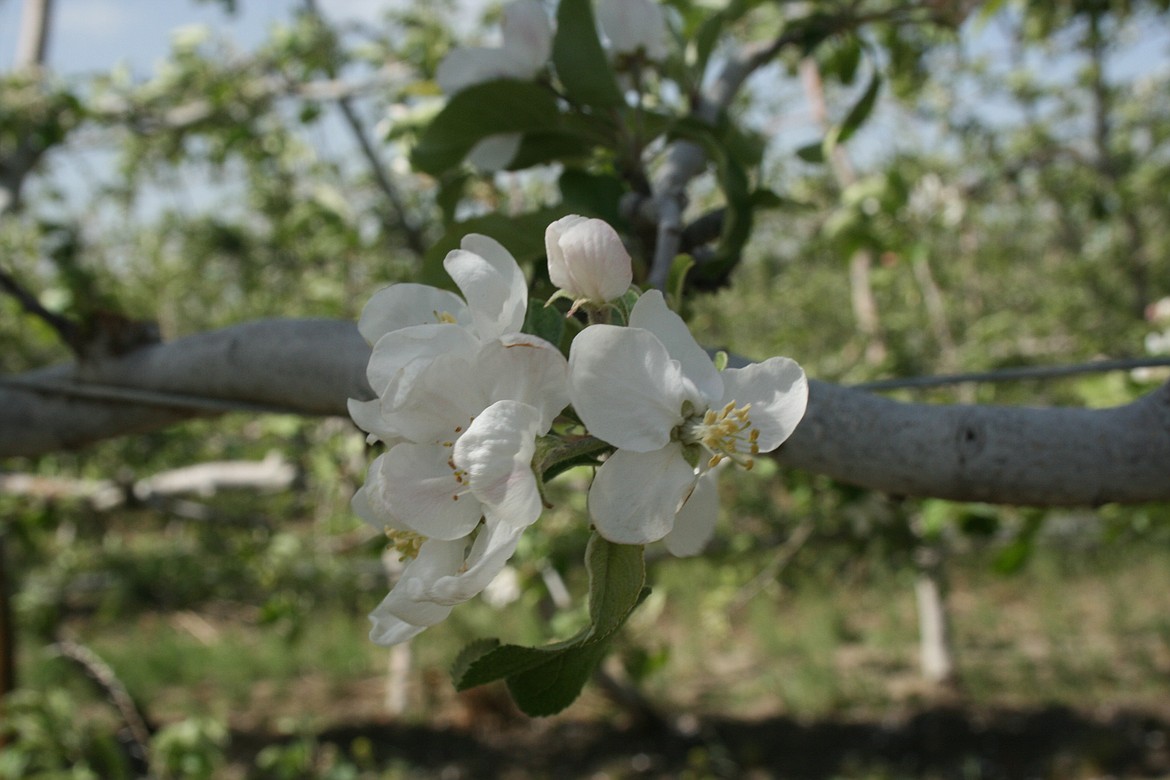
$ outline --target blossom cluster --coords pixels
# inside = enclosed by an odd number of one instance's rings
[[[368,401],[350,400],[350,414],[372,441],[385,444],[352,502],[356,514],[385,533],[407,564],[389,594],[371,615],[373,640],[382,645],[405,641],[446,618],[454,606],[482,592],[505,567],[523,534],[542,514],[541,476],[533,469],[539,437],[592,436],[609,454],[597,468],[588,496],[589,518],[599,535],[616,544],[641,545],[662,540],[674,555],[697,554],[712,534],[719,509],[713,475],[725,461],[750,469],[757,455],[776,449],[795,429],[807,405],[807,384],[802,369],[788,358],[776,357],[742,368],[719,369],[657,290],[640,295],[620,324],[610,324],[613,300],[630,297],[631,260],[615,230],[603,221],[572,215],[550,224],[545,235],[549,278],[571,302],[570,315],[583,307],[589,322],[571,340],[567,360],[557,345],[522,331],[528,304],[528,286],[520,266],[502,245],[487,236],[468,235],[443,263],[462,295],[419,284],[395,284],[376,293],[363,310],[358,329],[373,348],[366,376],[377,397]],[[550,431],[570,402],[575,414]]]

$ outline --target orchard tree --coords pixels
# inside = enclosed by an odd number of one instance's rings
[[[204,31],[183,31],[165,68],[145,83],[114,73],[82,83],[61,82],[43,67],[50,3],[28,1],[19,62],[0,84],[0,274],[11,351],[0,384],[0,457],[30,459],[231,411],[350,416],[378,448],[353,510],[387,535],[408,565],[373,618],[375,642],[404,642],[485,588],[527,534],[539,534],[546,484],[570,468],[589,467],[589,624],[578,635],[544,648],[476,642],[456,662],[457,686],[503,678],[525,712],[549,714],[572,701],[647,588],[643,546],[661,541],[677,556],[700,553],[718,514],[717,473],[771,458],[784,467],[896,496],[1049,508],[1170,501],[1170,383],[1111,409],[910,402],[806,376],[799,364],[847,374],[832,358],[789,347],[756,363],[740,356],[758,343],[708,353],[690,333],[685,316],[758,324],[745,311],[712,309],[719,291],[770,273],[783,285],[765,315],[781,321],[820,293],[798,263],[831,258],[851,315],[817,311],[861,355],[864,376],[962,369],[990,310],[1046,273],[1119,338],[1142,328],[1141,315],[1167,291],[1166,228],[1160,208],[1168,123],[1157,101],[1131,101],[1107,73],[1135,18],[1164,27],[1165,4],[1070,0],[1036,3],[846,0],[818,3],[517,0],[502,6],[496,43],[457,42],[444,22],[445,3],[414,6],[357,35],[332,26],[314,2],[246,57]],[[1020,49],[1054,40],[1083,59],[1078,92],[1016,78],[1012,94],[1026,120],[1006,129],[964,96],[975,88],[946,65],[981,25],[1002,25]],[[921,149],[899,149],[865,174],[846,151],[874,127],[917,112],[938,123],[967,159],[982,153],[996,164],[978,171]],[[92,132],[119,147],[119,174],[81,218],[54,214],[54,160],[74,152]],[[136,233],[120,225],[193,175],[238,182],[236,212],[162,208],[156,229]],[[801,80],[816,134],[795,145],[771,134],[768,123],[792,114]],[[314,132],[348,137],[345,155],[331,157],[307,141]],[[943,357],[932,364],[912,339],[925,332]],[[947,292],[979,299],[948,307]]]

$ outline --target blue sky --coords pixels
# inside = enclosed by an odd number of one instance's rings
[[[190,24],[206,24],[229,33],[245,49],[263,39],[267,30],[276,22],[288,19],[301,0],[239,0],[237,15],[227,15],[216,2],[197,3],[192,0],[55,0],[54,27],[51,32],[48,64],[58,73],[69,75],[103,71],[120,62],[129,66],[135,75],[146,76],[168,51],[171,29]],[[0,0],[0,71],[12,66],[23,2],[19,0]],[[360,19],[373,20],[390,4],[385,0],[319,0],[322,10],[336,21]]]

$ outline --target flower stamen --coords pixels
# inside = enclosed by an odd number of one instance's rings
[[[680,429],[680,439],[685,444],[700,444],[712,454],[707,467],[712,468],[724,460],[729,460],[748,470],[754,467],[754,456],[759,454],[759,430],[752,427],[749,414],[751,407],[750,403],[739,406],[733,400],[719,410],[707,409],[700,419],[697,414],[684,422]]]
[[[390,542],[390,546],[399,553],[399,561],[417,558],[421,546],[428,538],[412,531],[385,527],[385,533]]]

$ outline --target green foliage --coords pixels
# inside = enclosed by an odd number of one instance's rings
[[[642,547],[612,544],[594,533],[586,550],[585,562],[589,577],[589,625],[570,639],[543,647],[525,647],[486,641],[468,646],[459,657],[453,672],[457,688],[462,690],[504,678],[517,705],[529,716],[547,716],[561,711],[575,700],[600,660],[605,654],[615,634],[625,623],[632,611],[650,592],[644,589],[645,573]]]
[[[0,723],[0,738],[5,747],[0,748],[0,777],[4,780],[97,780],[129,777],[130,771],[126,756],[109,729],[94,721],[79,721],[73,699],[65,690],[53,688],[46,690],[25,689],[10,694],[3,699],[4,718]]]

